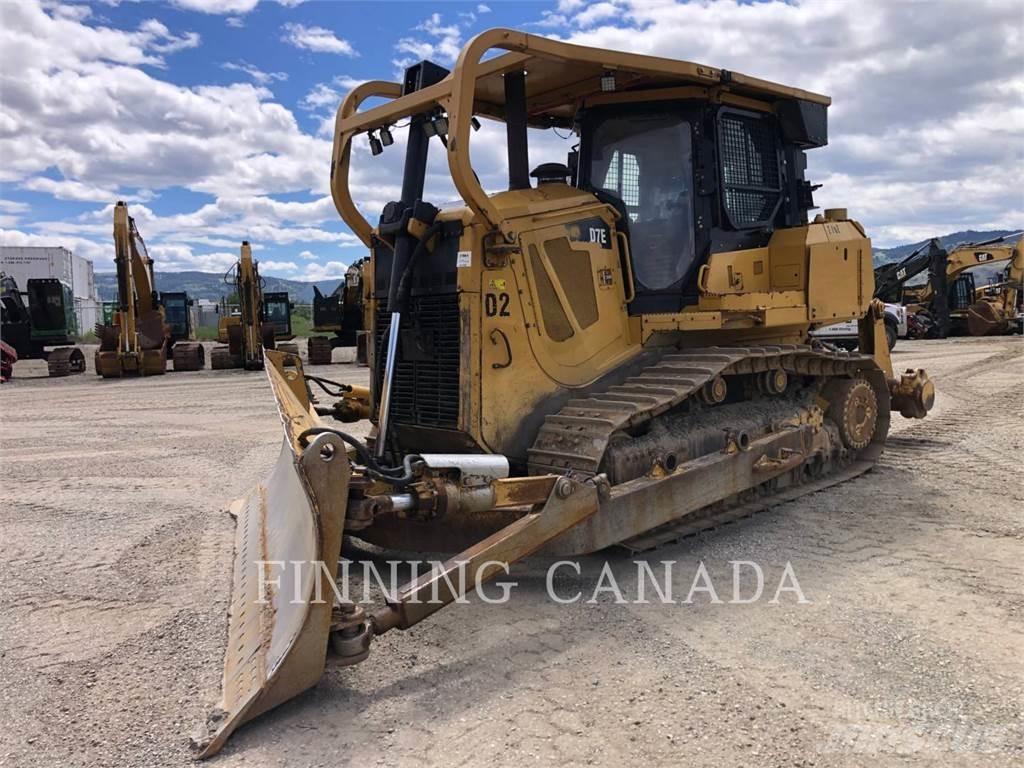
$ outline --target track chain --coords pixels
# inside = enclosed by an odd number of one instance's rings
[[[851,461],[829,473],[807,482],[798,482],[776,491],[767,490],[747,494],[754,497],[730,506],[719,504],[709,506],[621,543],[624,548],[639,553],[669,545],[682,539],[750,516],[854,478],[868,471],[874,464],[874,460],[859,460]]]
[[[572,472],[591,476],[598,472],[611,437],[618,431],[636,427],[680,405],[689,398],[699,395],[723,376],[757,373],[777,369],[796,374],[829,376],[854,374],[859,370],[876,365],[870,356],[839,350],[813,348],[807,345],[780,345],[753,347],[711,347],[669,352],[638,374],[601,392],[570,400],[559,412],[547,416],[529,452],[529,467],[531,474]]]

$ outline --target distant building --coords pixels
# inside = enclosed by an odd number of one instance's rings
[[[93,264],[90,260],[79,257],[65,247],[25,246],[0,246],[0,271],[15,279],[23,291],[29,278],[57,278],[72,287],[79,332],[84,333],[92,329],[96,323],[102,319],[102,308],[95,279]]]
[[[215,301],[207,299],[196,299],[193,306],[195,313],[194,323],[196,328],[204,328],[217,329],[219,318],[219,303]]]

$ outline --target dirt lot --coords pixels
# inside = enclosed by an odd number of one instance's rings
[[[896,366],[927,366],[938,384],[938,403],[928,421],[911,423],[897,417],[888,449],[876,470],[847,484],[657,551],[648,561],[677,561],[675,585],[684,597],[702,561],[723,603],[698,593],[693,604],[616,604],[607,591],[594,603],[555,604],[545,595],[546,562],[530,561],[512,571],[518,586],[506,606],[458,605],[404,634],[387,634],[360,667],[329,669],[319,687],[238,732],[214,766],[592,764],[699,765],[1005,765],[1024,759],[1024,493],[1020,479],[1024,382],[1024,347],[1019,339],[899,343]],[[268,387],[262,374],[211,370],[140,380],[104,382],[93,375],[47,381],[44,366],[24,362],[1,392],[0,597],[0,766],[169,766],[190,764],[188,734],[219,697],[234,524],[224,508],[273,465],[281,432]],[[730,604],[734,559],[763,565],[766,596],[753,604]],[[558,593],[591,595],[605,558],[584,559],[581,574],[561,570]],[[626,599],[636,598],[635,558],[615,553],[607,558]],[[789,592],[769,603],[788,561],[809,604]],[[366,369],[339,364],[321,371],[350,382],[366,380]]]

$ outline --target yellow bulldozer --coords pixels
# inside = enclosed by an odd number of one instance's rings
[[[218,322],[218,342],[222,345],[214,348],[211,355],[212,369],[244,368],[248,370],[258,370],[264,367],[264,349],[277,349],[298,356],[298,346],[292,341],[291,314],[292,304],[287,292],[264,292],[264,279],[259,274],[258,263],[253,258],[249,241],[242,241],[239,259],[225,275],[225,283],[232,286],[237,303],[237,311],[232,311],[229,302],[222,302],[222,312]]]
[[[920,419],[932,406],[935,388],[922,369],[893,375],[879,303],[873,300],[872,248],[863,227],[839,208],[814,216],[804,152],[826,144],[828,97],[701,64],[582,47],[506,29],[493,29],[468,42],[451,71],[426,61],[407,68],[401,82],[372,81],[354,88],[338,110],[331,170],[332,196],[343,220],[368,247],[370,394],[335,388],[341,407],[313,402],[311,378],[294,357],[267,351],[267,372],[285,430],[279,459],[266,480],[232,508],[239,519],[222,699],[198,745],[203,756],[215,754],[236,727],[316,684],[331,653],[342,666],[365,660],[377,635],[410,627],[527,555],[573,556],[618,546],[640,551],[852,478],[870,469],[884,448],[892,411]],[[454,553],[449,560],[408,584],[380,608],[316,598],[319,573],[336,580],[343,534],[388,550]],[[368,138],[373,155],[387,149],[399,124],[407,130],[400,199],[387,203],[374,226],[360,212],[348,186],[353,141]],[[471,159],[474,130],[485,119],[505,124],[508,189],[485,191]],[[429,144],[443,155],[463,204],[441,210],[425,198]],[[859,320],[860,353],[846,352],[808,338],[812,325],[851,318]],[[541,130],[575,134],[578,144],[563,162],[529,163]],[[373,420],[369,439],[361,440],[330,424],[366,414]]]

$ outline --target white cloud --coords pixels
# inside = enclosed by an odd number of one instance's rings
[[[33,233],[8,229],[0,229],[0,245],[7,246],[25,246],[64,247],[84,258],[92,260],[99,268],[103,265],[113,266],[113,247],[112,242],[104,245],[87,238],[71,235],[53,235]]]
[[[286,23],[283,28],[284,34],[281,39],[285,42],[298,48],[320,53],[330,53],[353,57],[359,55],[347,40],[338,38],[333,31],[320,27],[310,27],[297,23]]]
[[[622,13],[622,9],[612,2],[600,2],[589,6],[584,9],[573,18],[574,23],[582,27],[590,27],[600,21],[618,17]]]
[[[34,191],[47,193],[60,200],[81,201],[110,201],[115,199],[119,193],[111,189],[106,189],[72,180],[56,180],[45,177],[35,177],[27,180],[19,186]]]
[[[237,17],[229,17],[225,19],[225,22],[228,27],[237,28],[242,28],[245,26],[245,22],[243,18],[235,16]]]
[[[9,213],[23,213],[29,210],[28,204],[16,201],[0,199],[0,210]]]
[[[402,69],[421,60],[427,59],[442,63],[452,64],[460,53],[462,44],[461,33],[457,25],[443,25],[441,13],[433,13],[430,17],[415,27],[414,31],[426,33],[426,38],[409,36],[401,38],[395,46],[395,50],[401,54],[410,54],[392,61],[397,68]]]
[[[309,264],[303,273],[301,279],[308,281],[317,281],[343,278],[348,268],[346,264],[338,261],[329,261],[323,264]]]
[[[491,12],[491,8],[485,4],[478,4],[476,10],[477,14],[485,14]]]
[[[318,259],[318,256],[312,252],[308,250],[302,250],[298,255],[299,258],[306,260],[314,260]]]
[[[238,250],[201,253],[195,253],[191,247],[181,244],[151,244],[147,240],[147,249],[154,260],[156,269],[167,272],[190,271],[215,272],[224,272],[237,262],[239,255]],[[102,272],[101,265],[97,264],[96,269]]]
[[[303,98],[299,103],[302,108],[309,111],[330,110],[333,122],[333,113],[341,103],[348,92],[365,81],[343,75],[335,77],[330,83],[317,83]]]
[[[113,200],[148,202],[156,196],[152,190],[146,189],[139,189],[134,194],[115,188],[104,188],[68,179],[57,180],[43,176],[30,178],[21,183],[20,187],[29,190],[49,194],[55,198],[61,200],[84,202],[109,202]]]
[[[244,14],[253,10],[260,0],[171,0],[172,4],[183,9],[214,15],[231,14]]]
[[[90,26],[51,15],[27,2],[5,6],[0,38],[0,87],[5,108],[0,113],[0,181],[17,183],[55,169],[60,177],[101,190],[135,187],[160,188],[179,186],[213,195],[263,194],[314,190],[321,194],[328,190],[323,158],[330,156],[330,143],[304,134],[290,111],[271,100],[273,94],[257,84],[184,87],[154,77],[137,67],[142,64],[163,65],[162,55],[155,50],[186,38],[174,35],[158,22],[146,22],[135,32]]]
[[[347,92],[362,84],[366,80],[344,75],[340,75],[333,78],[332,83]]]
[[[149,48],[158,53],[172,53],[182,50],[198,47],[200,40],[199,34],[194,32],[186,32],[182,35],[175,37],[165,25],[156,19],[149,19],[142,22],[139,27],[140,32],[151,37]]]
[[[244,61],[237,62],[226,62],[221,65],[223,69],[241,72],[249,76],[257,83],[261,85],[266,85],[274,81],[284,81],[288,79],[288,74],[284,72],[266,72]]]
[[[44,6],[51,10],[56,16],[76,21],[81,21],[91,16],[92,11],[87,5],[73,5],[45,2]]]
[[[340,104],[341,96],[338,92],[325,83],[317,83],[303,98],[300,102],[300,106],[305,109],[311,111],[316,111],[328,107],[336,107]]]
[[[1022,31],[1019,1],[1001,0],[985,3],[936,2],[925,15],[916,4],[866,0],[856,4],[820,2],[712,2],[676,3],[665,0],[618,0],[586,6],[575,0],[561,0],[556,14],[543,15],[537,26],[566,30],[565,39],[584,45],[695,61],[831,95],[829,147],[808,152],[810,178],[826,184],[814,197],[819,204],[847,208],[866,225],[878,245],[894,244],[911,228],[922,227],[937,234],[1000,221],[1019,227],[1021,202],[1011,181],[993,194],[976,194],[993,188],[1001,169],[1019,168],[1024,149],[1024,81],[1020,61]],[[901,201],[891,192],[899,188],[912,197]],[[959,188],[959,205],[949,204],[950,196]]]
[[[266,261],[259,261],[260,270],[261,274],[268,275],[272,273],[294,273],[299,267],[293,262],[287,261],[264,260]]]

